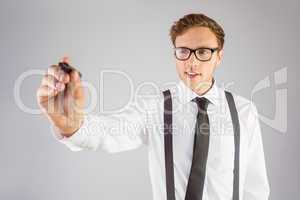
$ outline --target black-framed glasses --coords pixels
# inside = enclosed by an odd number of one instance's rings
[[[175,57],[179,60],[184,61],[189,59],[192,53],[194,53],[196,58],[201,61],[208,61],[210,60],[212,56],[215,51],[219,50],[219,48],[210,48],[204,47],[195,49],[191,49],[186,47],[178,47],[174,48],[174,53]]]

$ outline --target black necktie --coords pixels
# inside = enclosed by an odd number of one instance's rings
[[[191,169],[186,192],[185,200],[202,200],[204,183],[205,179],[206,167],[208,153],[209,145],[209,135],[210,131],[209,126],[209,119],[207,113],[207,107],[210,101],[204,97],[197,97],[192,100],[197,103],[198,109],[197,120],[195,128],[195,137],[194,142],[193,157]]]

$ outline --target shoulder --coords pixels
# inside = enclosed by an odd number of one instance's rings
[[[232,94],[235,102],[236,107],[240,120],[243,120],[248,126],[252,124],[254,120],[255,121],[258,120],[258,113],[256,105],[252,100],[236,93],[228,90],[225,90]]]

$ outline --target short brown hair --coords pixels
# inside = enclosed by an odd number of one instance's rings
[[[201,14],[189,14],[184,16],[174,23],[171,28],[169,33],[173,44],[175,47],[175,41],[177,36],[181,35],[190,28],[198,26],[202,27],[206,27],[210,29],[215,35],[217,39],[219,47],[219,49],[222,49],[224,45],[224,40],[225,34],[223,29],[217,22],[203,14],[199,13]]]

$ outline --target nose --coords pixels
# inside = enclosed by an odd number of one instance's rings
[[[189,60],[188,58],[188,65],[192,70],[192,71],[196,69],[197,65],[199,65],[199,62],[195,55],[195,53],[192,53],[190,56]]]

